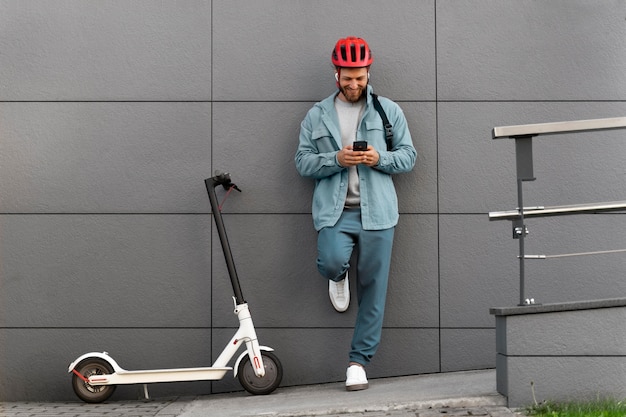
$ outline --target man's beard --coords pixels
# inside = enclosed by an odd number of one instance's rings
[[[343,95],[346,99],[348,101],[352,103],[355,103],[362,99],[365,96],[366,88],[362,88],[360,94],[358,94],[358,90],[350,90],[344,87],[341,87],[340,89]]]

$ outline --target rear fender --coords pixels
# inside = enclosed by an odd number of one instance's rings
[[[114,359],[106,352],[91,352],[82,355],[75,360],[69,365],[68,372],[71,373],[74,368],[81,362],[86,359],[91,358],[99,358],[104,360],[110,364],[114,370],[115,373],[124,372],[124,369],[120,367]]]

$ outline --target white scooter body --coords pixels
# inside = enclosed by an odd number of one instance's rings
[[[271,353],[273,349],[259,344],[248,305],[244,300],[235,268],[221,215],[221,210],[217,200],[215,189],[220,184],[229,192],[233,189],[240,191],[235,184],[231,183],[229,174],[216,174],[216,176],[205,180],[206,186],[235,296],[233,297],[235,308],[234,313],[239,319],[239,328],[211,367],[140,370],[129,371],[123,368],[106,352],[91,352],[80,356],[69,365],[68,372],[73,374],[73,387],[75,392],[83,401],[95,403],[105,401],[113,392],[116,385],[127,384],[140,384],[208,380],[218,380],[223,378],[228,371],[233,369],[227,365],[245,343],[245,351],[239,356],[234,365],[234,374],[247,391],[253,394],[268,394],[278,387],[282,378],[282,366],[276,356]],[[148,398],[147,388],[144,384],[144,395]],[[268,363],[264,364],[264,355]],[[241,367],[245,372],[239,373]],[[240,367],[245,358],[245,363]]]
[[[209,380],[221,380],[227,372],[233,368],[226,366],[235,354],[244,341],[247,348],[238,358],[234,366],[234,374],[236,378],[239,364],[246,354],[249,356],[257,377],[263,377],[265,373],[261,351],[274,351],[269,347],[259,345],[247,303],[236,306],[235,310],[240,322],[239,329],[211,367],[189,368],[179,368],[129,371],[123,368],[106,352],[93,352],[84,354],[70,364],[68,371],[76,373],[75,368],[79,363],[88,358],[99,358],[108,362],[114,370],[113,374],[97,375],[92,375],[85,381],[94,386],[107,385],[136,384]]]

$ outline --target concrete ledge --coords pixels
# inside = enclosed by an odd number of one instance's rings
[[[496,367],[497,391],[507,397],[508,407],[522,407],[546,400],[563,401],[575,399],[605,397],[626,398],[626,302],[626,298],[498,308],[491,308],[490,313],[496,316],[496,346],[497,354]]]

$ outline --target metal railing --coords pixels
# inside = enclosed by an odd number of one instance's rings
[[[512,220],[513,238],[519,240],[520,305],[527,305],[534,304],[534,299],[526,298],[525,291],[525,259],[542,259],[557,258],[605,253],[626,252],[626,249],[622,249],[607,251],[587,252],[556,255],[525,255],[524,238],[529,233],[524,221],[526,217],[541,217],[626,210],[626,201],[545,207],[524,207],[522,183],[526,181],[534,181],[532,150],[532,140],[535,136],[565,133],[573,133],[626,128],[626,117],[584,120],[496,127],[492,131],[492,139],[506,138],[515,139],[518,208],[513,210],[494,212],[489,213],[489,220]]]

